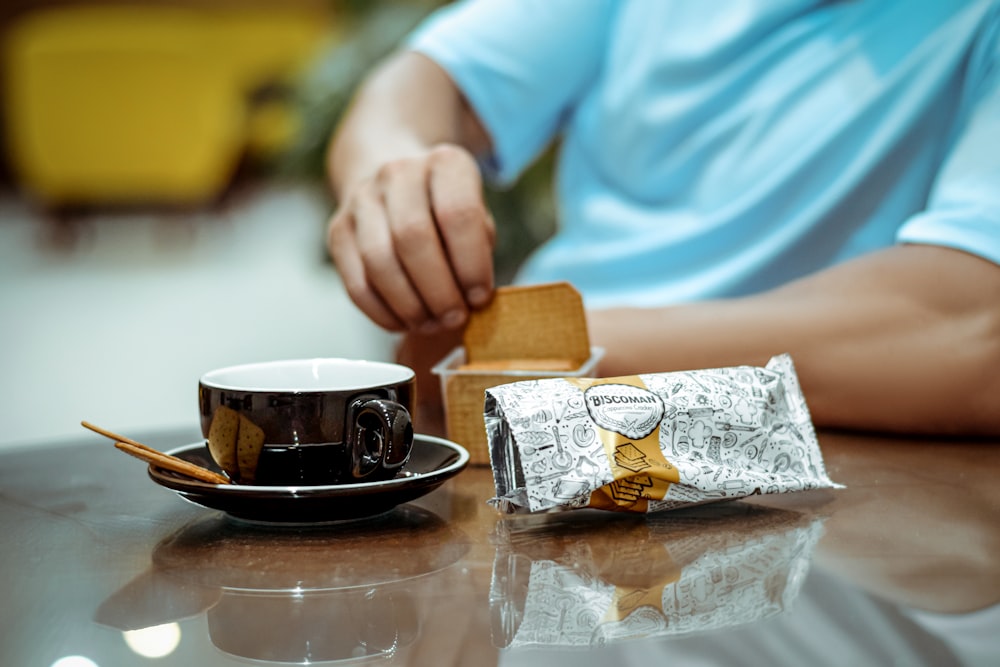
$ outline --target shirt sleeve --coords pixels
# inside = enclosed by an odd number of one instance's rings
[[[615,0],[468,0],[440,9],[410,36],[406,46],[429,57],[445,69],[467,98],[492,140],[494,154],[482,164],[487,177],[500,184],[511,183],[556,135],[565,118],[599,72]]]
[[[960,249],[1000,264],[1000,3],[983,25],[983,32],[970,57],[966,93],[966,119],[931,190],[927,208],[904,223],[897,232],[898,242],[938,245]]]

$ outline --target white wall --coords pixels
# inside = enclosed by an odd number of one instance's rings
[[[324,262],[323,232],[328,209],[321,195],[305,187],[269,186],[231,198],[220,211],[188,213],[129,213],[90,215],[78,227],[84,234],[74,249],[62,252],[46,247],[43,213],[11,193],[0,196],[0,447],[84,434],[79,422],[84,419],[125,434],[164,428],[198,428],[196,382],[204,370],[234,363],[283,358],[325,356],[379,359],[391,358],[392,337],[370,324],[350,303],[331,264]]]

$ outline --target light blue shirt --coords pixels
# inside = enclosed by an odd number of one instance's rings
[[[488,176],[500,183],[512,182],[552,140],[561,140],[557,169],[558,233],[531,256],[518,278],[522,282],[572,281],[592,307],[628,304],[646,306],[753,293],[900,241],[955,247],[1000,262],[1000,2],[983,0],[473,0],[443,8],[412,35],[408,45],[443,65],[469,100],[493,140],[494,154],[483,164]]]

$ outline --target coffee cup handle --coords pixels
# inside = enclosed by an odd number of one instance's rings
[[[413,432],[410,414],[406,408],[397,402],[381,398],[361,398],[353,402],[349,411],[349,423],[348,446],[352,459],[352,474],[355,479],[363,479],[379,469],[394,470],[401,468],[408,460],[412,446]]]

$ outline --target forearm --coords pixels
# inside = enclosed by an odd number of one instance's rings
[[[600,372],[608,376],[646,372],[763,363],[775,353],[791,353],[816,424],[829,427],[917,433],[999,434],[1000,422],[1000,267],[963,252],[930,246],[900,246],[830,269],[764,294],[738,299],[697,303],[658,309],[621,309],[591,312],[590,322],[593,341],[608,350]]]
[[[470,309],[489,300],[493,284],[492,252],[496,226],[483,200],[482,179],[475,156],[488,150],[489,143],[480,123],[449,76],[431,60],[415,52],[401,52],[388,59],[362,86],[331,143],[328,158],[329,179],[338,203],[327,230],[327,247],[352,301],[378,325],[389,330],[419,330],[427,334],[444,329],[457,329],[464,323]]]
[[[442,69],[424,56],[410,52],[401,52],[392,56],[369,76],[356,95],[330,144],[327,161],[331,185],[338,199],[360,181],[374,175],[381,166],[394,161],[416,156],[433,146],[441,144],[460,145],[476,155],[488,149],[486,134],[454,84]]]

